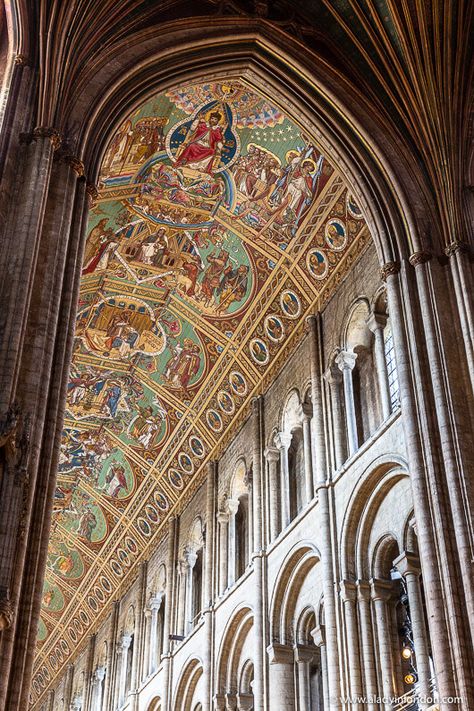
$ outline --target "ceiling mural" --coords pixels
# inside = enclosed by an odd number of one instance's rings
[[[325,302],[369,240],[368,229],[337,168],[330,164],[306,131],[239,78],[227,81],[181,87],[152,98],[123,123],[112,139],[103,162],[98,200],[91,212],[83,266],[74,351],[69,384],[38,641],[34,698],[39,696],[107,608],[117,590],[159,536],[168,515],[180,507],[200,483],[206,460],[217,455],[238,424],[248,415],[250,399],[266,387],[302,336],[306,316]]]

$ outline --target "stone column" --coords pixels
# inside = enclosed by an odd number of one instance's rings
[[[425,394],[426,367],[419,354],[419,340],[413,337],[413,318],[421,319],[413,304],[413,286],[405,265],[402,276],[399,262],[387,262],[380,271],[386,283],[388,303],[394,342],[404,434],[409,461],[410,476],[424,583],[433,656],[440,699],[463,695],[468,705],[472,698],[472,677],[465,651],[465,608],[459,594],[459,565],[453,555],[455,544],[452,533],[451,513],[447,504],[446,484],[439,458],[432,445],[436,440],[432,408]],[[450,706],[440,700],[440,710],[445,711]],[[447,643],[453,648],[450,656],[445,655]],[[449,616],[444,615],[446,609],[450,610]]]
[[[315,644],[318,648],[319,646],[320,654],[321,673],[323,690],[323,711],[327,711],[330,709],[329,698],[328,676],[327,659],[327,655],[324,626],[318,626],[311,631],[311,633]]]
[[[20,168],[22,175],[20,193],[7,219],[6,229],[10,236],[15,235],[14,240],[10,239],[0,258],[0,266],[5,277],[0,286],[0,301],[1,305],[0,330],[3,336],[0,348],[0,412],[6,411],[10,405],[18,376],[17,372],[24,333],[24,326],[32,293],[32,285],[39,252],[40,240],[53,161],[54,151],[60,146],[61,140],[59,133],[54,129],[41,127],[25,138],[23,149],[23,164]]]
[[[325,372],[324,377],[329,386],[332,415],[332,425],[334,448],[334,468],[337,472],[346,460],[346,435],[344,423],[342,384],[342,373],[336,365],[332,364]]]
[[[350,696],[354,699],[354,703],[351,704],[351,709],[358,710],[366,707],[355,701],[356,697],[361,697],[363,693],[362,689],[360,655],[356,603],[357,591],[355,583],[351,581],[343,580],[340,584],[340,593],[343,604],[343,614],[345,623],[346,631],[347,657],[349,669],[349,682]]]
[[[106,671],[105,667],[97,667],[94,673],[92,684],[92,696],[91,711],[102,711],[103,699],[103,683],[106,675]]]
[[[113,606],[110,627],[110,631],[107,646],[106,676],[103,696],[104,698],[105,711],[115,708],[114,701],[114,684],[116,684],[117,668],[117,657],[114,653],[116,646],[118,623],[120,609],[120,605],[119,601],[114,601]]]
[[[124,705],[126,698],[126,679],[128,660],[128,656],[132,639],[131,635],[127,633],[122,635],[119,647],[120,662],[119,667],[119,683],[118,704],[119,708]]]
[[[186,562],[186,583],[185,606],[185,635],[192,631],[194,623],[193,616],[193,570],[197,560],[197,554],[191,550],[186,550],[184,555]]]
[[[472,521],[474,492],[468,472],[473,467],[472,448],[472,425],[470,421],[464,431],[461,421],[454,422],[453,403],[454,388],[451,386],[445,363],[447,354],[441,352],[444,344],[439,331],[442,327],[436,305],[436,295],[433,291],[433,275],[430,264],[432,255],[422,252],[410,256],[410,263],[414,265],[429,364],[429,372],[433,390],[436,421],[441,446],[440,450],[442,458],[454,525],[454,535],[457,555],[463,582],[463,590],[467,612],[467,623],[470,629],[471,645],[474,640],[474,605],[473,540]],[[474,692],[472,685],[469,691]]]
[[[49,690],[47,695],[47,699],[46,710],[49,711],[54,711],[55,694],[54,690]],[[101,709],[98,709],[98,711],[101,711]]]
[[[292,648],[286,645],[275,643],[267,648],[270,666],[270,676],[269,683],[270,691],[269,708],[273,711],[295,711],[294,661],[294,652]]]
[[[72,701],[73,690],[74,674],[74,664],[68,664],[66,670],[66,678],[64,692],[64,709],[69,709],[70,705]]]
[[[321,559],[325,617],[325,631],[327,658],[328,682],[328,711],[338,711],[341,707],[340,673],[337,634],[336,602],[333,540],[331,526],[331,505],[327,479],[329,479],[327,468],[326,441],[324,428],[325,416],[321,384],[322,361],[321,320],[319,315],[309,317],[311,360],[311,395],[313,410],[313,439],[315,446],[315,467],[314,471],[320,526]]]
[[[367,326],[374,335],[375,342],[374,345],[374,353],[376,369],[378,388],[381,400],[383,421],[391,415],[391,401],[385,353],[384,331],[387,321],[387,316],[376,312],[372,312],[367,320]]]
[[[171,517],[169,521],[166,578],[165,607],[163,630],[163,673],[162,700],[162,711],[169,711],[171,706],[171,693],[170,695],[172,666],[170,635],[172,628],[172,620],[176,602],[177,595],[176,586],[176,578],[174,574],[175,568],[174,564],[177,552],[177,521],[175,517]]]
[[[378,658],[382,695],[387,699],[394,696],[393,664],[392,649],[392,636],[387,604],[393,593],[391,584],[384,581],[372,579],[370,582],[371,586],[371,596],[374,607],[378,646]],[[391,711],[392,705],[388,701],[381,706],[387,711]]]
[[[256,644],[254,656],[254,699],[255,711],[264,711],[265,705],[265,683],[266,675],[265,650],[267,635],[265,624],[267,617],[266,602],[264,594],[264,570],[263,533],[264,527],[262,485],[262,461],[264,436],[263,427],[263,397],[255,397],[252,402],[252,465],[254,488],[253,504],[254,530],[254,554],[253,558],[254,572],[254,637]]]
[[[470,249],[468,244],[460,241],[453,241],[445,251],[448,257],[456,296],[456,302],[460,319],[472,389],[474,390],[474,302],[472,294],[472,267],[470,261]]]
[[[228,582],[228,563],[229,553],[228,549],[229,525],[229,513],[220,511],[218,515],[219,531],[219,594],[222,596],[227,588]]]
[[[91,682],[93,675],[93,666],[96,643],[96,634],[94,634],[89,637],[89,641],[84,679],[83,700],[82,707],[83,711],[94,711],[91,705]]]
[[[177,564],[178,591],[177,602],[177,635],[183,636],[188,632],[185,626],[186,614],[187,572],[188,566],[186,560],[180,559]]]
[[[237,500],[227,499],[227,505],[229,516],[228,533],[229,531],[228,540],[228,587],[230,587],[234,584],[236,577],[236,552],[237,548],[236,543],[236,515],[239,505],[239,501]]]
[[[139,613],[135,615],[134,636],[130,681],[130,690],[131,700],[130,707],[131,711],[137,711],[138,701],[138,691],[141,673],[141,664],[143,655],[144,635],[144,616]],[[139,602],[138,610],[142,610],[146,600],[147,570],[147,561],[141,561],[139,571],[140,571],[138,596]]]
[[[145,620],[145,635],[144,656],[144,660],[142,681],[146,680],[151,673],[151,661],[150,657],[151,645],[151,625],[152,611],[147,607],[143,612]]]
[[[159,664],[158,655],[158,625],[157,627],[158,619],[158,614],[162,603],[163,593],[159,593],[156,597],[151,598],[149,604],[151,616],[150,619],[149,650],[149,674],[152,674],[156,672]]]
[[[217,477],[217,461],[210,461],[207,466],[206,509],[205,556],[204,607],[203,611],[205,634],[205,646],[203,656],[203,711],[211,711],[212,705],[213,671],[214,667],[213,650],[213,631],[214,577],[215,546],[216,542],[215,520]]]
[[[253,510],[254,512],[253,499],[253,475],[251,470],[247,470],[244,479],[244,483],[247,488],[248,492],[248,561],[251,562],[252,555],[254,548],[254,536],[253,532],[254,524]]]
[[[289,524],[291,519],[290,510],[290,493],[289,470],[288,453],[292,438],[290,433],[280,432],[274,438],[275,444],[280,453],[280,487],[281,509],[281,514],[282,530],[285,530]]]
[[[352,371],[354,370],[357,355],[353,352],[341,350],[336,357],[336,363],[340,369],[343,375],[344,396],[345,406],[346,420],[349,448],[349,455],[353,454],[357,451],[359,446],[357,428],[356,414],[353,387]]]
[[[70,296],[73,291],[65,276],[74,267],[79,239],[71,225],[74,201],[78,185],[77,176],[65,161],[55,163],[49,183],[47,205],[42,207],[41,223],[28,234],[24,234],[25,222],[9,232],[9,241],[19,252],[13,260],[10,272],[2,282],[7,290],[7,298],[15,293],[13,273],[29,262],[32,270],[20,284],[20,296],[13,305],[15,318],[8,314],[5,302],[0,309],[14,329],[20,327],[19,340],[14,342],[16,337],[11,330],[2,332],[2,343],[7,346],[6,361],[0,353],[0,374],[4,387],[0,387],[0,398],[11,395],[18,405],[18,422],[1,422],[13,426],[11,430],[7,427],[4,435],[11,435],[0,487],[0,518],[3,524],[0,533],[0,604],[14,600],[17,609],[12,626],[2,634],[2,653],[0,657],[0,677],[6,681],[0,685],[0,707],[6,694],[12,710],[27,708],[35,645],[36,628],[41,606],[41,591],[50,522],[66,384],[66,372],[64,354],[68,353],[72,327]],[[19,190],[18,197],[23,194],[24,209],[17,204],[15,208],[21,223],[31,208],[45,197],[41,192],[44,186],[40,186],[29,198]],[[25,238],[28,253],[22,263],[20,241]],[[7,412],[0,406],[2,421]],[[28,261],[34,253],[34,262]]]
[[[280,530],[279,482],[278,481],[278,462],[280,458],[280,453],[276,447],[267,447],[264,452],[268,470],[269,517],[270,533],[270,540],[274,541],[277,537]]]
[[[377,694],[377,677],[375,664],[374,645],[374,638],[370,605],[370,586],[368,582],[363,582],[359,580],[357,583],[357,595],[359,616],[360,634],[360,647],[365,686],[365,695],[368,700],[366,707],[367,711],[378,711],[378,705],[375,701]]]
[[[305,484],[306,503],[308,504],[314,497],[313,471],[312,462],[311,429],[312,408],[311,404],[303,403],[301,405],[299,414],[301,419],[303,434],[304,462]]]
[[[404,552],[394,561],[394,565],[404,577],[406,582],[413,639],[415,650],[416,669],[418,676],[418,682],[417,687],[420,698],[419,705],[423,711],[431,705],[426,703],[426,698],[430,696],[430,686],[431,676],[428,634],[426,629],[420,581],[421,571],[418,556],[409,552]]]
[[[296,663],[297,693],[297,711],[308,711],[311,707],[311,692],[310,665],[314,657],[315,649],[308,646],[297,645],[294,649],[294,659]]]

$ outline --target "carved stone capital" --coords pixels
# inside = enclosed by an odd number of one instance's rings
[[[275,447],[267,447],[264,451],[264,456],[267,462],[278,462],[280,458],[280,454],[278,449]]]
[[[72,168],[78,177],[83,177],[85,173],[85,167],[83,162],[76,156],[70,154],[66,154],[63,158],[64,162]]]
[[[311,635],[316,646],[320,647],[325,645],[326,642],[325,637],[325,631],[324,626],[317,625],[311,632]]]
[[[41,126],[37,127],[33,130],[33,140],[37,140],[39,138],[47,138],[49,139],[54,150],[58,150],[61,146],[62,138],[61,134],[57,128],[51,127],[45,127]]]
[[[400,263],[397,261],[391,261],[393,262],[388,262],[381,267],[380,272],[381,279],[385,282],[387,279],[387,277],[398,274],[400,270]]]
[[[269,664],[292,664],[294,660],[294,652],[293,648],[288,645],[284,645],[279,643],[274,643],[267,647],[267,651],[269,658]]]
[[[352,371],[355,366],[357,354],[351,351],[340,350],[335,359],[337,365],[342,372],[345,370],[350,370]]]
[[[385,328],[387,321],[387,315],[382,313],[376,312],[371,312],[369,316],[366,321],[367,326],[372,333],[374,333],[379,330],[383,330]]]
[[[312,404],[304,402],[299,405],[297,414],[302,424],[306,420],[310,420],[312,416],[313,412]]]
[[[469,254],[470,250],[470,246],[465,242],[461,240],[453,240],[445,249],[445,254],[450,257],[458,252],[464,253],[465,254]]]
[[[342,580],[340,583],[340,595],[343,602],[352,602],[356,600],[357,594],[357,590],[355,582],[347,580]]]
[[[4,592],[0,594],[0,632],[8,628],[13,624],[14,616],[14,611],[13,606],[9,598],[8,593]]]
[[[228,499],[226,503],[228,511],[231,516],[235,516],[237,512],[239,505],[239,501],[235,499]]]
[[[431,260],[432,256],[431,252],[425,251],[418,251],[411,255],[409,259],[410,264],[415,267],[419,265],[423,264]]]
[[[274,441],[277,449],[281,450],[288,449],[291,444],[292,437],[291,433],[283,432],[279,432],[274,436]]]
[[[371,597],[373,601],[381,601],[388,602],[393,595],[393,586],[391,582],[383,580],[375,579],[370,580],[371,593]]]
[[[323,375],[324,378],[330,387],[339,386],[342,381],[342,374],[338,366],[333,362],[326,370]]]
[[[294,647],[294,656],[295,662],[302,664],[307,663],[311,663],[317,648],[307,645],[303,645],[299,644]]]
[[[121,649],[126,652],[130,647],[132,640],[132,635],[128,633],[123,633],[120,640],[119,647]]]
[[[86,192],[88,196],[89,200],[90,207],[92,207],[96,204],[99,193],[97,187],[94,183],[88,182],[86,188]]]
[[[9,471],[13,471],[16,482],[20,485],[23,485],[27,478],[27,467],[30,445],[30,415],[22,416],[18,407],[13,404],[0,420],[0,447],[5,447],[5,455],[6,465]]]
[[[223,525],[227,525],[229,520],[229,512],[227,511],[219,511],[217,515],[217,519],[219,524]]]
[[[359,601],[363,601],[368,602],[371,597],[371,588],[369,583],[358,579],[357,584],[357,596]]]
[[[394,559],[394,565],[403,576],[411,574],[417,576],[419,576],[421,573],[420,561],[418,555],[408,551],[404,551],[395,561]]]
[[[197,559],[197,554],[192,550],[188,548],[184,550],[184,558],[187,564],[188,568],[192,569],[196,563]]]
[[[98,681],[101,682],[104,680],[106,674],[106,670],[105,666],[100,666],[96,668],[95,672],[95,676]]]

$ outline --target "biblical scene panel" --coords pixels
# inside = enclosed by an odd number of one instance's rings
[[[62,444],[38,640],[41,662],[52,675],[80,640],[144,550],[154,541],[167,517],[199,482],[206,461],[218,452],[224,437],[247,415],[251,397],[264,388],[301,337],[306,316],[324,301],[369,239],[361,211],[339,172],[328,162],[309,133],[240,78],[226,82],[184,86],[152,98],[124,122],[112,138],[104,158],[97,200],[90,213]]]

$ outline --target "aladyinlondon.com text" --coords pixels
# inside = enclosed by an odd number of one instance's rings
[[[411,696],[405,695],[402,697],[380,696],[373,695],[365,696],[352,696],[340,697],[340,702],[344,704],[356,705],[359,704],[407,704],[416,702],[429,705],[432,704],[444,703],[459,704],[463,701],[461,697],[449,697],[441,699],[433,696],[423,696],[415,694]]]

